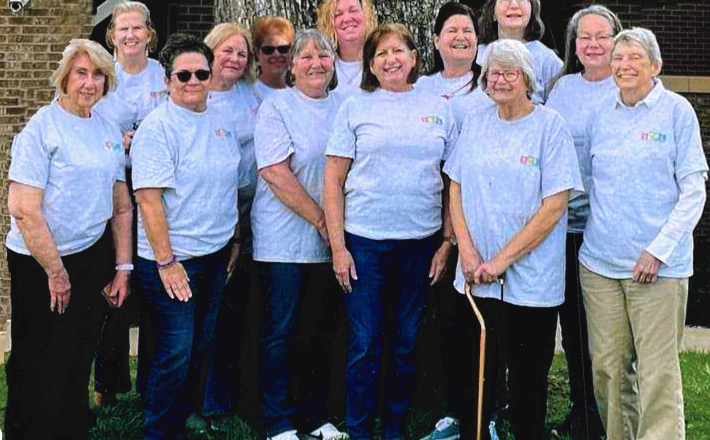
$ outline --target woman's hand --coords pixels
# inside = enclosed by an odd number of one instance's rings
[[[640,283],[653,283],[657,280],[657,276],[661,262],[655,257],[646,251],[644,250],[636,262],[633,269],[633,280]]]
[[[135,130],[131,130],[124,133],[123,132],[122,142],[122,146],[127,154],[130,150],[132,139],[135,133]]]
[[[185,270],[181,263],[175,261],[175,263],[167,267],[159,269],[158,270],[165,289],[168,295],[171,299],[175,299],[177,297],[178,300],[186,302],[193,296],[189,284],[189,279]]]
[[[342,289],[347,293],[352,293],[352,287],[350,278],[357,281],[357,276],[354,261],[351,254],[347,249],[345,249],[333,253],[333,266],[336,278]]]
[[[116,272],[113,280],[104,288],[105,295],[113,307],[121,307],[121,306],[130,293],[130,271],[120,270]]]
[[[498,257],[488,262],[482,262],[474,272],[474,280],[475,284],[490,283],[496,282],[509,266],[501,261]]]
[[[476,251],[469,253],[460,253],[460,263],[463,274],[467,283],[472,284],[480,284],[480,281],[476,281],[475,275],[476,271],[482,262],[480,255]]]
[[[442,279],[446,272],[448,256],[451,249],[451,243],[444,241],[433,257],[429,274],[429,278],[432,280],[430,284],[432,286]]]
[[[227,268],[226,282],[230,279],[236,267],[237,262],[241,246],[241,243],[233,243],[231,248],[230,255]]]
[[[63,314],[68,306],[71,292],[71,286],[68,274],[62,266],[62,270],[55,274],[49,275],[48,279],[50,298],[50,310],[54,312],[55,308],[59,314]]]

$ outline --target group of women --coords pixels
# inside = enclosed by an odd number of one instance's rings
[[[85,387],[107,306],[120,307],[128,295],[131,270],[157,342],[144,387],[144,434],[147,439],[181,438],[187,418],[196,408],[218,416],[232,410],[230,388],[225,382],[235,335],[219,305],[234,307],[247,278],[261,285],[261,323],[258,354],[259,383],[266,438],[296,440],[299,433],[329,439],[372,439],[377,417],[384,439],[404,439],[403,419],[415,387],[415,346],[429,286],[437,284],[442,313],[442,361],[448,384],[447,411],[428,439],[470,438],[496,438],[495,419],[506,412],[517,439],[542,439],[546,414],[547,376],[553,357],[556,322],[560,315],[570,371],[572,410],[559,432],[580,438],[634,438],[683,439],[685,430],[678,354],[692,265],[692,231],[703,209],[707,170],[697,118],[687,101],[664,88],[658,77],[662,61],[654,34],[642,28],[624,30],[610,10],[597,5],[579,11],[569,23],[564,63],[539,41],[544,32],[538,0],[487,0],[479,19],[469,7],[452,1],[442,6],[434,23],[435,67],[420,78],[421,59],[411,34],[403,24],[379,24],[370,0],[324,0],[319,9],[318,28],[298,31],[283,17],[258,18],[251,32],[231,22],[217,25],[203,41],[188,35],[171,35],[156,62],[146,57],[156,38],[147,8],[139,2],[124,2],[114,11],[107,41],[115,48],[115,61],[98,43],[73,39],[52,79],[58,98],[35,115],[13,142],[9,202],[12,224],[7,243],[11,284],[13,350],[7,367],[8,401],[5,428],[10,438],[87,438],[90,417]],[[335,331],[342,308],[350,326],[345,427],[338,428],[327,408]],[[486,366],[478,364],[479,327],[464,293],[470,287],[488,328]],[[131,206],[126,175],[138,206],[136,255],[132,255]],[[210,357],[204,401],[195,402],[194,394],[206,355]],[[476,417],[479,367],[484,369],[482,418]],[[455,277],[445,274],[455,264]]]

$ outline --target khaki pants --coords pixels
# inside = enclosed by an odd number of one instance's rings
[[[628,279],[610,279],[592,272],[580,265],[580,275],[587,315],[595,394],[609,440],[672,440],[685,439],[684,409],[680,367],[678,355],[684,328],[688,289],[688,279],[660,278],[653,284],[641,284]]]

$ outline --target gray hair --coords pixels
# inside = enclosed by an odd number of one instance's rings
[[[622,31],[614,38],[614,46],[612,52],[612,56],[619,44],[623,43],[635,45],[641,47],[648,55],[652,63],[657,64],[662,62],[660,48],[655,35],[653,32],[647,29],[638,27],[634,27],[634,28]]]
[[[522,42],[512,39],[500,39],[487,46],[484,56],[484,61],[481,74],[479,78],[479,85],[482,91],[486,93],[487,87],[487,74],[492,64],[496,63],[505,68],[520,68],[529,96],[536,90],[536,75],[533,66],[532,56],[527,48]]]
[[[329,38],[319,30],[315,29],[304,29],[297,32],[295,36],[290,55],[290,65],[292,65],[295,59],[298,58],[305,45],[309,42],[313,42],[316,48],[320,51],[325,51],[333,61],[333,75],[326,91],[334,90],[338,83],[335,68],[335,62],[337,59],[337,54]],[[293,86],[295,79],[289,69],[286,74],[286,81],[289,86]]]

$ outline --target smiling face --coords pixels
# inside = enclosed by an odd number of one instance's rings
[[[408,90],[411,86],[407,81],[410,73],[416,62],[416,51],[410,49],[397,33],[387,33],[380,41],[375,51],[374,56],[370,64],[370,69],[380,83],[380,87],[386,90],[395,91],[401,91]]]
[[[519,100],[525,100],[527,97],[527,88],[525,83],[523,74],[520,68],[503,67],[499,63],[493,62],[490,66],[486,76],[486,92],[491,99],[499,105],[506,104],[512,104]]]
[[[336,7],[333,18],[334,26],[339,44],[355,43],[362,45],[365,38],[365,14],[359,0],[339,0]]]
[[[171,75],[167,82],[171,100],[177,105],[198,112],[204,111],[206,107],[206,101],[209,89],[209,77],[203,81],[199,80],[193,72],[188,81],[184,83],[179,80],[176,74],[182,71],[195,72],[198,70],[205,70],[209,71],[209,67],[206,57],[200,53],[194,52],[179,54],[173,61]]]
[[[238,34],[233,34],[222,41],[214,50],[213,74],[216,81],[222,81],[232,85],[237,82],[244,72],[248,62],[248,55],[249,55],[247,42],[243,36]]]
[[[115,25],[113,40],[113,44],[117,51],[119,57],[146,56],[146,48],[148,44],[150,36],[149,32],[146,26],[146,18],[140,11],[129,11],[117,16],[114,21]]]
[[[453,15],[445,21],[440,34],[434,36],[434,43],[442,58],[444,66],[465,65],[471,65],[475,57],[477,46],[477,37],[475,31],[474,25],[470,17],[466,15]]]
[[[266,54],[260,49],[257,53],[257,57],[263,74],[270,76],[276,76],[283,75],[288,68],[288,53],[282,55],[278,50],[274,50],[272,54]],[[292,45],[293,42],[289,40],[286,36],[281,33],[269,34],[263,40],[262,47],[269,46],[276,47],[281,46]]]
[[[615,47],[612,54],[611,68],[614,79],[622,94],[637,96],[643,98],[653,87],[653,78],[659,74],[661,69],[661,62],[656,63],[652,62],[646,50],[639,45],[625,42],[620,42]]]
[[[93,63],[87,54],[83,52],[79,52],[75,57],[73,61],[72,66],[64,81],[64,90],[66,95],[62,99],[62,103],[67,110],[77,115],[85,117],[89,117],[91,107],[103,97],[106,78],[106,74]]]
[[[294,83],[295,87],[308,96],[312,98],[320,98],[326,95],[327,88],[332,78],[334,70],[334,60],[327,51],[319,49],[312,40],[302,46],[301,50],[294,58],[291,68],[291,72],[294,77]]]
[[[530,20],[532,7],[530,0],[497,0],[495,7],[495,16],[498,23],[498,30],[499,36],[522,39],[525,33],[525,30]]]
[[[599,15],[593,14],[587,14],[579,20],[577,28],[577,36],[575,42],[575,53],[582,64],[587,71],[609,68],[611,60],[611,52],[613,45],[613,30],[611,25],[608,20]]]

